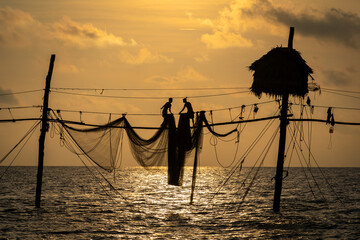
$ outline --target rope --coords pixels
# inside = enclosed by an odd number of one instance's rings
[[[267,123],[264,127],[260,132],[259,134],[247,149],[244,153],[239,159],[237,163],[235,165],[230,171],[230,172],[227,177],[223,180],[221,184],[219,184],[210,200],[211,201],[214,199],[217,194],[219,194],[220,190],[225,186],[230,179],[235,173],[237,169],[241,169],[240,170],[241,173],[242,165],[246,158],[254,148],[267,131],[275,121],[273,118],[272,120],[267,122]],[[278,111],[280,110],[277,110],[274,115],[278,114]]]
[[[360,99],[360,97],[349,95],[341,93],[329,91],[330,90],[324,90],[324,92],[325,92],[337,95],[349,97],[353,98]]]
[[[323,108],[329,109],[328,108],[330,107],[334,109],[338,109],[351,110],[360,110],[360,108],[347,107],[335,106],[336,107],[330,106],[315,105],[311,105],[312,107]],[[301,105],[299,104],[293,103],[293,105]]]
[[[126,114],[123,112],[108,112],[94,111],[74,110],[63,109],[59,109],[51,108],[55,111],[67,112],[78,113],[81,111],[82,113],[93,114],[97,114],[110,115],[108,114],[117,115],[121,115]],[[259,102],[257,103],[245,105],[231,107],[214,109],[211,109],[203,110],[207,112],[214,111],[212,112],[221,111],[227,111],[235,109],[243,109],[248,106],[252,106],[252,108],[255,104],[259,105],[271,103],[275,102],[277,101],[273,100],[271,101]],[[125,115],[142,116],[157,116],[162,115],[159,113],[125,113],[127,114]],[[233,121],[238,118],[238,116],[231,120],[232,121]],[[180,114],[172,113],[175,115],[179,115]]]
[[[141,96],[120,96],[100,95],[89,94],[77,93],[72,93],[54,90],[50,92],[63,94],[92,97],[109,98],[131,99],[146,99],[150,100],[163,99],[167,99],[171,97],[171,98],[176,99],[181,99],[184,97],[182,96],[178,96],[174,97],[168,96],[155,97]],[[190,96],[187,98],[199,98],[214,97],[221,96],[234,95],[244,93],[249,93],[249,91],[236,91],[238,92],[224,93],[218,94],[200,95]]]
[[[5,109],[24,109],[35,108],[39,108],[43,107],[39,105],[34,105],[32,106],[25,106],[11,107],[1,107],[0,110]]]
[[[35,89],[37,90],[32,90],[17,92],[1,93],[0,96],[15,95],[20,94],[24,94],[36,92],[42,91],[45,89]]]
[[[306,163],[307,167],[307,168],[313,179],[315,184],[319,191],[322,196],[322,197],[327,204],[327,201],[316,179],[311,170],[311,168],[308,162],[306,162],[306,159],[302,151],[301,150],[299,143],[295,140],[296,146],[298,147],[301,154],[301,155]],[[300,159],[299,153],[298,155],[299,159]],[[290,125],[289,127],[291,128]]]
[[[275,139],[277,134],[279,131],[280,127],[278,127],[274,132],[272,138],[271,136],[270,140],[265,147],[263,151],[260,155],[258,159],[256,161],[253,167],[253,169],[260,158],[263,153],[264,153],[264,155],[250,183],[245,192],[237,209],[238,210],[244,201],[254,183],[258,173],[260,169],[263,164],[266,157]],[[246,178],[243,182],[241,186],[243,186],[245,185]],[[237,193],[241,190],[241,187],[240,188]],[[266,151],[264,150],[266,149]],[[264,152],[265,151],[265,154]]]
[[[107,91],[181,91],[192,90],[190,91],[197,90],[224,90],[243,89],[249,89],[249,87],[212,87],[192,88],[146,88],[148,89],[142,88],[66,88],[58,87],[56,88],[52,88],[50,89],[59,90],[69,90],[76,91],[80,90],[87,91],[102,91],[100,92]]]
[[[320,88],[323,90],[333,91],[340,92],[355,93],[356,93],[360,94],[360,91],[356,91],[342,90],[338,89],[324,88]]]
[[[236,130],[240,125],[240,132],[238,129],[237,134],[236,139],[237,137],[236,146],[237,144],[236,149],[233,160],[232,161],[228,166],[224,166],[219,160],[219,158],[217,152],[216,144],[211,144],[211,142],[209,143],[214,146],[215,156],[218,163],[221,167],[225,169],[229,168],[233,165],[236,160],[237,155],[240,143],[240,135],[243,131],[247,124],[247,122],[246,122],[244,127],[241,129],[240,123],[237,125]],[[247,120],[250,119],[251,111],[250,109],[247,119]],[[214,121],[213,120],[212,112],[210,112],[211,116],[211,117],[212,125]],[[214,137],[216,139],[214,135],[212,135],[210,139]],[[240,114],[242,114],[243,110],[242,109]],[[230,140],[233,141],[234,139]]]
[[[305,141],[304,143],[305,145],[309,151],[311,156],[320,172],[322,175],[325,181],[333,192],[339,201],[342,203],[342,201],[338,194],[328,180],[321,168],[317,162],[307,143]]]
[[[29,137],[30,138],[28,138],[10,163],[1,176],[0,179],[0,181],[13,163],[24,147],[27,143],[31,137],[33,135],[34,131],[40,123],[40,120],[33,125],[32,126],[20,140],[0,161],[0,163],[2,163],[23,141],[28,135]],[[29,135],[30,133],[30,136]]]

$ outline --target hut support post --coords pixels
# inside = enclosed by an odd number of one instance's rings
[[[287,124],[288,120],[287,121],[288,102],[289,94],[284,94],[282,97],[282,101],[280,121],[280,131],[279,146],[278,153],[277,166],[275,178],[275,189],[273,207],[274,212],[279,212],[280,210],[280,199],[282,190],[283,170],[284,159],[285,155],[286,133]],[[293,49],[294,27],[290,27],[289,37],[288,42],[288,48]]]
[[[48,131],[48,102],[50,89],[50,85],[53,69],[55,58],[55,54],[51,55],[51,56],[49,68],[47,77],[46,78],[46,83],[44,96],[43,101],[43,108],[42,119],[41,132],[39,140],[39,145],[38,164],[37,179],[36,192],[35,205],[38,209],[40,207],[41,199],[42,180],[43,172],[44,152],[44,148],[46,132]]]
[[[278,153],[277,166],[275,178],[275,191],[274,196],[273,209],[276,213],[280,211],[280,200],[282,188],[283,172],[284,156],[285,152],[286,134],[287,122],[288,100],[289,95],[287,94],[283,95],[282,102],[280,121],[280,133],[279,146]]]

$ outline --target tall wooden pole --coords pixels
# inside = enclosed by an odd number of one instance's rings
[[[284,94],[282,97],[281,113],[280,118],[280,131],[279,146],[278,153],[277,166],[275,178],[275,191],[274,196],[273,209],[276,213],[280,211],[280,200],[282,188],[283,172],[284,156],[285,152],[286,136],[287,121],[288,102],[289,94]],[[290,31],[288,43],[288,48],[292,49],[293,47],[294,27],[290,27]]]
[[[55,58],[55,54],[51,55],[51,56],[48,74],[46,78],[46,83],[44,96],[43,100],[43,104],[42,123],[41,132],[39,140],[39,146],[38,165],[37,180],[36,193],[35,206],[39,209],[41,201],[42,178],[43,173],[44,151],[45,138],[48,128],[48,102],[50,89],[50,85],[53,69]]]

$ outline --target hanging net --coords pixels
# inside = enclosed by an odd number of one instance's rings
[[[181,114],[179,119],[178,128],[176,128],[174,116],[171,114],[166,115],[162,124],[149,139],[145,139],[140,136],[131,125],[124,116],[101,126],[83,129],[71,127],[62,120],[58,120],[82,152],[85,155],[100,167],[110,172],[119,167],[118,165],[119,147],[122,144],[124,132],[126,133],[132,154],[137,162],[142,166],[146,168],[156,166],[168,166],[168,183],[172,185],[181,186],[183,181],[184,167],[186,162],[186,158],[195,150],[195,160],[201,151],[203,131],[203,122],[212,134],[220,137],[224,137],[237,130],[235,129],[225,134],[219,134],[213,131],[206,119],[203,111],[197,116],[193,128],[190,127],[190,119],[187,113]]]

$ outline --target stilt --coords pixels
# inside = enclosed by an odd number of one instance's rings
[[[275,177],[275,191],[274,196],[273,209],[276,213],[280,211],[280,201],[282,188],[283,172],[284,156],[285,152],[286,136],[287,121],[288,102],[289,94],[283,94],[282,99],[281,111],[280,122],[280,134],[278,154],[276,174]],[[290,27],[290,31],[288,43],[288,48],[292,49],[293,47],[294,27]]]
[[[198,146],[199,148],[198,143],[199,145],[198,141],[196,144],[195,153],[194,161],[193,172],[192,185],[191,190],[190,201],[190,205],[194,204],[193,203],[193,199],[195,187],[196,181],[196,177],[198,162]]]
[[[286,135],[287,120],[288,100],[288,96],[290,95],[283,95],[282,102],[281,110],[280,123],[280,134],[279,145],[278,156],[276,173],[275,178],[275,189],[274,198],[273,209],[275,212],[279,212],[280,208],[280,200],[282,188],[283,173],[284,155],[285,151]]]
[[[46,132],[48,131],[48,101],[50,89],[50,85],[53,69],[55,58],[55,54],[51,55],[51,56],[48,74],[46,78],[46,83],[44,96],[43,100],[43,104],[42,123],[41,132],[39,140],[39,145],[38,166],[37,179],[36,194],[35,205],[38,209],[40,207],[41,199],[42,178],[43,172],[44,149],[44,148]]]

